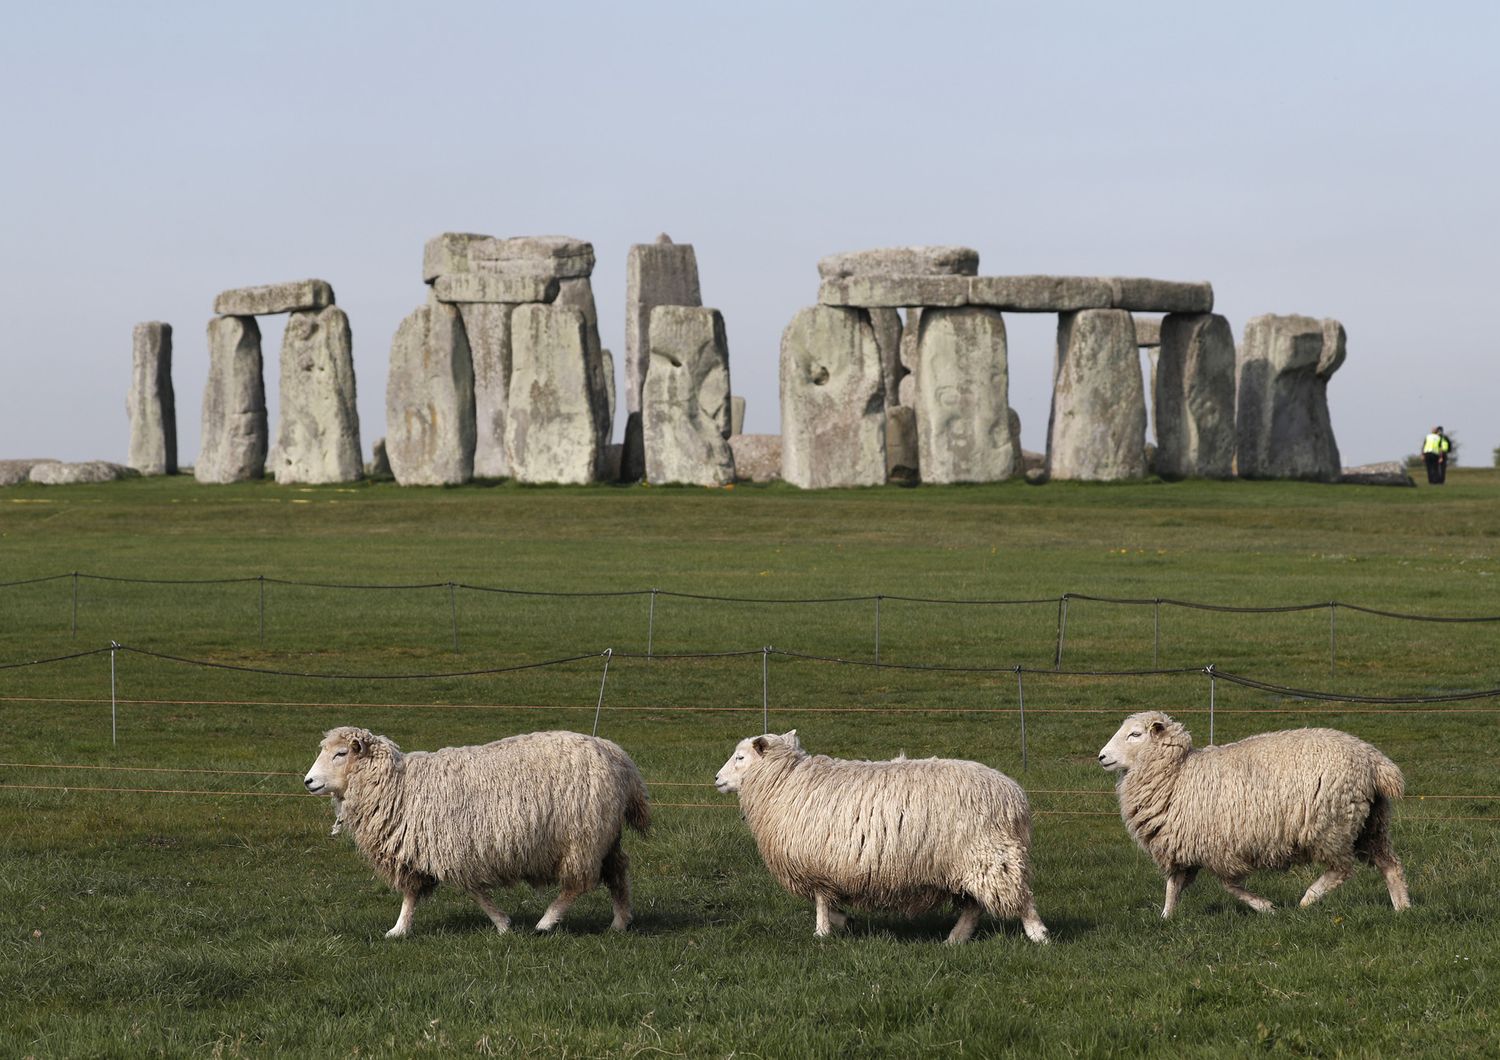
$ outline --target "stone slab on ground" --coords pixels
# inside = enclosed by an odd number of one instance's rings
[[[977,249],[959,246],[899,246],[833,254],[818,260],[819,280],[837,279],[859,275],[917,276],[922,275],[941,275],[974,276],[978,272],[979,256]]]
[[[48,485],[92,484],[115,481],[140,475],[135,469],[105,461],[84,461],[80,462],[40,461],[29,469],[28,480],[31,484]]]
[[[1037,275],[1012,276],[983,276],[970,279],[968,303],[1013,312],[1061,313],[1085,309],[1111,308],[1113,293],[1108,279],[1096,277]]]
[[[1360,466],[1343,468],[1339,481],[1344,484],[1383,486],[1415,487],[1416,483],[1401,461],[1390,461]]]
[[[386,392],[386,453],[395,479],[403,486],[458,485],[472,479],[476,431],[472,356],[458,308],[429,297],[428,302],[402,320],[392,343]]]
[[[653,484],[672,483],[720,487],[734,481],[734,457],[727,441],[731,431],[729,354],[723,318],[717,309],[666,305],[652,309],[649,330],[651,360],[642,397],[642,419],[647,481]]]
[[[886,414],[879,351],[868,315],[857,309],[820,305],[800,310],[784,331],[781,344],[780,373],[783,479],[804,489],[880,485],[886,480]]]
[[[351,331],[347,315],[336,305],[321,310],[292,313],[286,326],[280,356],[278,433],[274,459],[269,466],[279,484],[327,484],[359,481],[363,473]]]
[[[512,369],[506,429],[506,446],[513,476],[518,482],[580,484],[596,481],[604,461],[597,415],[599,407],[591,392],[591,371],[587,320],[583,311],[574,306],[531,304],[516,307],[511,320]]]
[[[922,313],[918,343],[917,430],[921,476],[923,483],[938,484],[1002,481],[1016,473],[1020,454],[1012,439],[1008,395],[1008,362],[1006,332],[1001,312],[991,308],[971,306],[953,309],[928,309]]]
[[[168,475],[178,473],[177,437],[174,390],[172,380],[172,329],[170,324],[154,321],[136,324],[133,330],[132,381],[127,396],[127,413],[130,431],[127,464],[144,475]]]
[[[1111,287],[1112,307],[1133,312],[1162,313],[1208,313],[1212,311],[1214,300],[1212,285],[1207,282],[1178,282],[1145,278],[1111,277],[1108,281]]]
[[[1139,349],[1136,344],[1131,314],[1122,310],[1085,310],[1060,315],[1052,408],[1048,432],[1047,475],[1056,480],[1114,481],[1141,478],[1146,474],[1145,435],[1147,415]]]
[[[200,452],[194,467],[195,478],[201,482],[218,484],[263,479],[269,436],[264,386],[260,330],[253,316],[219,316],[208,324],[209,369],[203,398]]]
[[[52,458],[29,458],[21,459],[14,458],[0,460],[0,487],[17,485],[28,481],[31,469],[39,463],[54,463],[59,462]]]
[[[503,303],[550,302],[557,297],[557,278],[537,274],[513,273],[483,273],[471,272],[438,276],[432,285],[438,301],[448,303]]]
[[[326,280],[308,279],[282,283],[226,290],[217,295],[214,301],[214,313],[223,316],[245,316],[268,315],[307,310],[322,309],[335,303],[334,290]]]
[[[782,440],[780,435],[768,434],[740,434],[730,436],[729,443],[734,455],[736,481],[768,482],[781,481],[782,453]]]
[[[903,276],[870,274],[826,280],[820,285],[819,302],[824,306],[870,308],[934,307],[955,307],[967,304],[969,295],[969,279],[961,276]]]

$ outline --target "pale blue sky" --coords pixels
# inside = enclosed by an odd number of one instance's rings
[[[776,375],[780,332],[797,309],[816,300],[818,256],[896,243],[964,243],[980,250],[982,272],[1120,274],[1211,280],[1237,335],[1260,312],[1337,316],[1349,331],[1349,359],[1329,387],[1334,422],[1346,464],[1399,457],[1439,420],[1466,444],[1465,463],[1485,463],[1500,438],[1498,340],[1485,323],[1494,298],[1500,215],[1500,7],[1489,4],[722,4],[10,3],[0,16],[0,320],[0,456],[125,459],[131,325],[152,318],[173,323],[182,462],[196,457],[211,299],[222,288],[315,276],[331,281],[353,324],[364,448],[384,432],[385,365],[397,322],[423,300],[421,244],[441,230],[572,234],[594,241],[601,330],[623,370],[624,263],[628,246],[665,232],[696,245],[705,300],[726,316],[734,389],[748,397],[747,431],[778,431]],[[1055,318],[1009,316],[1012,392],[1028,449],[1044,446]],[[265,327],[268,389],[274,397],[281,317]]]

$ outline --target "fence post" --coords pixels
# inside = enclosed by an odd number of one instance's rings
[[[1022,763],[1023,772],[1027,770],[1027,748],[1026,721],[1022,672],[1021,666],[1017,665],[1015,669],[1017,680],[1020,726],[1020,732]]]
[[[1054,662],[1054,670],[1060,670],[1063,658],[1067,612],[1068,594],[1064,593],[1059,599],[1058,625],[1057,640]]]
[[[71,624],[72,638],[76,640],[77,632],[78,600],[78,591],[79,573],[76,571],[72,573],[72,615]]]
[[[456,584],[449,580],[448,585],[450,600],[450,607],[453,647],[455,654],[460,653],[458,620],[456,608]]]
[[[1330,639],[1330,679],[1334,678],[1336,669],[1336,611],[1337,605],[1336,601],[1330,601],[1329,605],[1330,619],[1329,635]]]
[[[117,746],[117,707],[116,684],[116,654],[120,645],[112,640],[110,654],[111,680],[111,726],[112,746]]]
[[[763,712],[763,733],[769,732],[768,711],[768,661],[773,648],[768,645],[762,648],[762,690]]]
[[[258,625],[260,645],[263,649],[265,642],[265,575],[261,573],[258,577],[259,591],[259,616]]]
[[[1215,714],[1216,682],[1215,667],[1210,663],[1205,669],[1210,681],[1210,708],[1209,712],[1210,718],[1209,746],[1213,745],[1215,741]]]
[[[647,656],[649,660],[653,655],[654,629],[654,614],[658,593],[658,589],[653,587],[650,592],[650,599],[648,617],[648,629]]]
[[[874,662],[880,663],[881,608],[882,596],[878,594],[875,597],[874,636]]]
[[[613,649],[609,648],[603,652],[604,660],[604,665],[593,728],[592,735],[597,737],[605,689],[609,664],[612,657]]]
[[[1161,602],[1161,598],[1155,598],[1154,603],[1153,628],[1153,668],[1160,668],[1159,653],[1159,645],[1160,641],[1159,628],[1160,608]]]

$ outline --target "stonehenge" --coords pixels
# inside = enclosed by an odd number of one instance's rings
[[[127,412],[130,428],[127,465],[143,475],[170,475],[178,473],[178,463],[175,400],[171,374],[172,352],[172,327],[164,322],[147,322],[136,325],[133,332],[132,381],[127,397]]]
[[[280,357],[280,403],[278,433],[272,470],[278,483],[326,484],[357,481],[363,475],[351,332],[347,315],[334,304],[319,310],[306,309],[293,312],[287,321]]]
[[[918,343],[915,421],[918,447],[917,471],[928,483],[991,482],[1009,478],[1018,468],[1020,453],[1011,436],[1006,335],[1003,318],[997,310],[969,305],[962,308],[931,308],[922,313]]]
[[[1233,473],[1235,447],[1235,347],[1228,319],[1216,314],[1173,314],[1166,315],[1156,327],[1159,342],[1152,378],[1152,405],[1156,444],[1154,472],[1165,478],[1229,478]],[[1136,318],[1137,342],[1141,342],[1140,326],[1153,323]]]
[[[605,457],[592,376],[588,319],[582,309],[564,305],[530,304],[517,307],[512,316],[512,373],[505,439],[512,475],[518,482],[584,484],[596,481]]]
[[[886,415],[882,368],[874,331],[867,314],[855,308],[818,305],[800,310],[784,331],[781,344],[780,381],[782,416],[782,479],[805,489],[879,485],[886,481]]]
[[[716,309],[663,305],[653,308],[649,323],[650,361],[641,400],[641,410],[647,481],[653,484],[673,483],[712,486],[730,485],[735,479],[734,457],[728,441],[732,431],[728,345],[722,316]]]
[[[642,410],[642,396],[650,362],[649,328],[652,312],[656,307],[666,305],[698,307],[702,302],[696,254],[692,244],[677,244],[663,232],[654,243],[633,245],[629,249],[626,266],[626,318],[625,322],[627,413],[620,477],[626,481],[637,481],[645,473]]]
[[[1145,448],[1146,408],[1140,361],[1131,314],[1121,309],[1086,309],[1060,314],[1055,363],[1053,400],[1048,432],[1046,472],[1052,480],[1114,481],[1144,477],[1146,471]]]
[[[474,377],[469,343],[457,307],[433,298],[403,319],[392,344],[386,394],[386,454],[394,477],[402,485],[459,485],[472,479],[476,439]]]
[[[1346,335],[1339,321],[1294,315],[1262,315],[1251,319],[1246,325],[1237,364],[1236,450],[1239,476],[1246,478],[1280,478],[1338,482],[1342,473],[1338,447],[1331,426],[1326,396],[1327,381],[1346,359]]]
[[[193,470],[199,482],[219,484],[262,479],[269,441],[262,365],[261,334],[254,316],[216,316],[208,325],[209,368],[203,401],[200,452]]]

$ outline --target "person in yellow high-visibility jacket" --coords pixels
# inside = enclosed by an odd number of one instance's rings
[[[1443,427],[1438,425],[1425,438],[1422,453],[1427,472],[1429,484],[1444,484],[1448,454],[1451,448],[1451,441],[1444,433]]]

